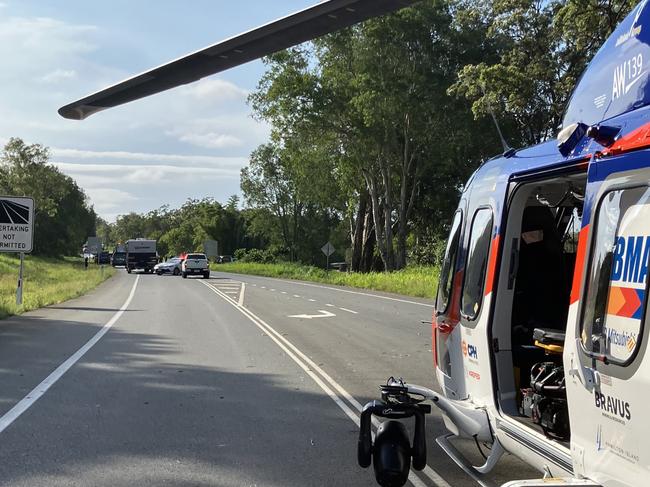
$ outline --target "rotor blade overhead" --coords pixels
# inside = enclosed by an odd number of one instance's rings
[[[59,109],[58,114],[69,119],[81,120],[97,112],[155,94],[181,85],[190,83],[211,75],[352,25],[367,19],[389,13],[410,5],[419,0],[328,0],[311,7],[195,52],[133,77],[69,104]]]

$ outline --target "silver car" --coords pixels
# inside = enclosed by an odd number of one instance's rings
[[[181,274],[181,267],[183,260],[177,257],[174,257],[166,261],[159,263],[154,266],[154,272],[159,275],[168,274],[172,275],[177,276]]]

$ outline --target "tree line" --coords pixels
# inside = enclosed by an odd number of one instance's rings
[[[241,184],[247,204],[273,213],[289,248],[297,246],[312,214],[332,215],[345,224],[352,270],[365,271],[375,268],[390,270],[404,268],[408,259],[426,261],[439,255],[444,236],[464,182],[482,161],[509,148],[538,143],[555,135],[572,89],[591,57],[636,2],[632,0],[427,0],[391,15],[382,17],[266,58],[267,70],[250,99],[255,115],[271,125],[271,139],[252,154],[249,166],[242,171]]]
[[[0,154],[0,195],[17,196],[30,196],[34,198],[35,213],[34,218],[34,254],[53,256],[70,255],[77,255],[87,236],[94,235],[97,217],[86,195],[73,179],[65,175],[57,168],[49,163],[50,152],[47,148],[39,144],[27,144],[19,138],[11,138],[6,144]]]
[[[128,213],[110,224],[96,217],[80,189],[66,183],[80,201],[69,207],[88,215],[75,220],[78,227],[94,221],[98,235],[113,244],[134,237],[157,238],[161,255],[199,249],[206,238],[218,240],[222,254],[233,254],[239,249],[264,249],[250,254],[266,260],[282,259],[322,265],[325,259],[318,249],[329,240],[339,250],[333,259],[346,259],[355,271],[400,269],[409,262],[434,263],[441,254],[449,223],[465,181],[482,162],[509,147],[522,147],[554,137],[573,87],[593,55],[636,2],[630,0],[425,0],[412,7],[323,37],[312,42],[266,57],[266,72],[248,99],[255,117],[271,126],[270,138],[251,153],[249,165],[241,171],[242,203],[235,196],[223,204],[211,199],[189,200],[177,210],[165,206],[144,214]],[[13,185],[20,179],[15,149],[4,150],[0,187],[15,166]],[[55,226],[51,218],[67,215],[51,209],[41,224]],[[57,170],[39,162],[29,170],[52,172],[53,179]],[[48,159],[41,146],[32,154],[37,160]]]

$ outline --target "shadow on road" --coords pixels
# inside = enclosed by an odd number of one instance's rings
[[[268,374],[264,366],[253,361],[242,370],[212,368],[177,360],[181,351],[176,343],[162,336],[112,330],[29,410],[0,435],[0,486],[110,485],[115,486],[154,485],[222,486],[229,485],[300,486],[315,485],[373,485],[371,473],[357,468],[355,463],[356,427],[325,395],[315,392],[311,378]],[[37,373],[16,374],[0,342],[0,404],[14,403],[47,374],[40,365]],[[79,322],[64,322],[56,326],[80,328]],[[36,356],[47,351],[32,347],[28,353]]]

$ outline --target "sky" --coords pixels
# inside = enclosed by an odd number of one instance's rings
[[[224,203],[233,193],[240,195],[239,174],[252,150],[268,138],[268,126],[253,119],[246,99],[264,73],[262,61],[255,61],[186,86],[96,114],[83,121],[65,120],[56,113],[58,108],[81,97],[183,55],[315,4],[318,0],[161,0],[68,0],[61,2],[22,0],[0,0],[0,145],[12,137],[19,137],[28,143],[39,143],[51,148],[51,162],[76,181],[85,191],[98,214],[109,221],[128,212],[146,212],[166,204],[177,208],[188,198],[212,197]]]

